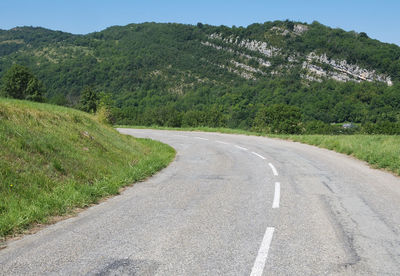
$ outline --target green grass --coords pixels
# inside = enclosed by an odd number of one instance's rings
[[[400,176],[400,136],[396,135],[311,135],[268,135],[255,132],[234,129],[201,127],[197,128],[179,128],[157,127],[150,127],[156,129],[191,131],[200,131],[250,135],[265,136],[274,138],[285,139],[299,142],[333,150],[337,152],[353,156],[356,158],[367,162],[375,168],[382,168],[392,172]],[[135,126],[134,128],[151,128],[149,127],[139,127]],[[129,127],[127,126],[117,126],[120,127]]]
[[[358,159],[366,161],[375,168],[382,168],[395,173],[395,174],[400,175],[400,136],[394,135],[278,135],[270,136],[283,139],[287,139],[329,149],[338,152],[353,156]]]
[[[51,217],[71,213],[76,207],[84,207],[97,202],[100,198],[118,193],[121,187],[146,178],[168,165],[176,155],[174,149],[162,143],[146,139],[138,139],[120,134],[114,129],[98,122],[94,116],[75,110],[51,105],[0,98],[0,239],[20,232],[36,223],[48,223]]]

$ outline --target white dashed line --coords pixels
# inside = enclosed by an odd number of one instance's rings
[[[280,184],[281,183],[277,182],[275,184],[275,190],[273,203],[272,208],[279,208],[280,198]]]
[[[249,149],[236,145],[234,145],[236,148],[247,151]]]
[[[258,252],[258,254],[252,269],[250,276],[260,276],[264,273],[263,272],[268,255],[268,253],[272,239],[274,231],[274,227],[268,227],[265,232],[261,246]]]
[[[259,154],[255,152],[253,152],[251,153],[259,157],[264,160],[266,159],[266,158]]]
[[[269,163],[270,168],[271,166],[272,171],[275,176],[278,176],[278,173],[276,169],[273,164]]]
[[[229,143],[221,141],[216,140],[218,141],[215,142],[226,145],[229,145]]]
[[[206,140],[208,141],[209,139],[204,138],[200,137],[194,137],[195,139]]]

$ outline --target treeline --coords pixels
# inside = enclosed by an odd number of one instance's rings
[[[284,130],[284,126],[278,128],[278,132],[309,133],[350,133],[356,131],[361,131],[367,133],[384,133],[391,134],[398,133],[398,123],[400,119],[400,87],[398,83],[391,87],[376,83],[343,83],[332,81],[321,83],[304,83],[293,77],[293,79],[288,78],[271,80],[255,84],[224,86],[201,86],[182,95],[161,92],[157,90],[151,91],[137,90],[128,97],[121,95],[115,101],[113,114],[116,124],[145,125],[155,125],[177,127],[184,126],[201,126],[239,128],[247,130],[259,129],[263,131],[276,132],[262,127],[260,118],[271,118],[278,122],[285,121],[285,117],[290,117],[293,112],[289,112],[279,117],[273,117],[273,113],[267,113],[266,108],[276,105],[294,107],[298,127],[293,130]],[[360,127],[345,129],[337,125],[346,122],[351,122]]]
[[[400,122],[382,121],[356,124],[350,123],[344,123],[332,124],[321,121],[303,121],[303,116],[299,109],[288,105],[274,105],[261,108],[256,114],[256,118],[246,118],[247,124],[240,124],[238,127],[235,118],[239,114],[225,114],[217,107],[213,107],[207,111],[194,110],[184,111],[178,111],[174,108],[170,107],[162,107],[155,109],[149,109],[143,112],[134,112],[129,114],[126,118],[120,109],[114,109],[112,113],[113,122],[123,125],[150,126],[181,127],[211,127],[236,128],[263,133],[278,134],[324,134],[329,135],[352,134],[377,134],[400,135]]]
[[[99,114],[102,121],[114,124],[140,125],[149,126],[153,125],[175,127],[196,127],[200,126],[237,128],[269,133],[343,134],[359,133],[380,134],[400,134],[400,87],[398,83],[391,87],[377,83],[343,83],[332,81],[321,83],[304,83],[294,76],[283,79],[277,79],[251,84],[234,83],[230,86],[216,85],[194,87],[193,90],[181,95],[174,93],[163,92],[161,88],[137,90],[129,94],[122,93],[117,96],[99,91],[94,86],[86,86],[81,92],[80,98],[75,107],[87,112]],[[2,77],[0,95],[21,99],[37,101],[49,101],[44,97],[45,89],[41,81],[26,67],[15,65]],[[344,122],[353,122],[348,128],[341,127]]]
[[[288,88],[292,87],[288,82],[277,81],[264,83],[262,87],[258,85],[252,86],[239,86],[234,89],[230,87],[201,87],[189,93],[182,95],[176,95],[151,91],[142,91],[137,93],[136,97],[122,98],[116,101],[112,99],[112,95],[103,92],[99,93],[92,87],[86,86],[81,93],[80,101],[76,107],[84,111],[95,114],[104,123],[149,126],[186,127],[218,127],[237,128],[265,133],[284,134],[352,134],[356,133],[377,134],[400,134],[400,101],[399,86],[387,87],[380,84],[364,84],[362,94],[357,93],[353,83],[343,83],[331,82],[330,93],[326,92],[325,97],[321,97],[320,87],[318,83],[313,86],[307,85],[302,89],[301,84],[294,82],[295,87],[292,92],[284,93],[277,93],[282,86]],[[45,90],[42,83],[26,67],[15,65],[3,76],[0,94],[7,97],[37,101],[48,101],[43,95]],[[298,93],[302,93],[301,101]],[[319,115],[325,110],[324,116]],[[347,121],[352,123],[342,124]]]

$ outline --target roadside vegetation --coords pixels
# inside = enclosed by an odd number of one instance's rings
[[[147,139],[138,139],[120,134],[110,126],[101,123],[97,117],[77,110],[51,105],[25,101],[0,98],[0,240],[24,230],[37,223],[48,223],[52,217],[71,213],[75,208],[88,206],[109,195],[117,194],[122,187],[144,179],[167,166],[175,156],[175,151],[167,145]]]
[[[311,135],[269,134],[253,131],[249,131],[237,129],[203,127],[191,128],[174,128],[151,126],[153,127],[133,126],[117,126],[120,128],[148,128],[166,130],[189,131],[220,132],[219,133],[248,135],[259,136],[264,136],[273,138],[284,139],[303,143],[313,145],[349,155],[361,160],[365,161],[375,168],[381,168],[392,172],[400,176],[400,135],[366,135],[362,134],[344,135]]]
[[[337,152],[346,154],[367,162],[375,168],[382,168],[392,172],[400,176],[400,136],[396,135],[272,135],[271,137],[286,139],[333,150]]]

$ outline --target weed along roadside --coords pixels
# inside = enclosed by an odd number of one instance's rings
[[[352,156],[357,159],[365,161],[375,168],[379,168],[387,170],[399,176],[400,176],[400,135],[279,135],[273,137],[295,141],[316,146]]]
[[[48,223],[54,220],[54,216],[62,216],[73,213],[76,208],[83,208],[97,202],[102,198],[119,193],[120,188],[146,178],[167,166],[175,157],[175,150],[169,146],[149,139],[138,139],[120,134],[114,129],[95,120],[94,116],[72,109],[51,105],[0,98],[0,222],[0,241],[4,242],[6,238],[20,234],[35,225]]]

